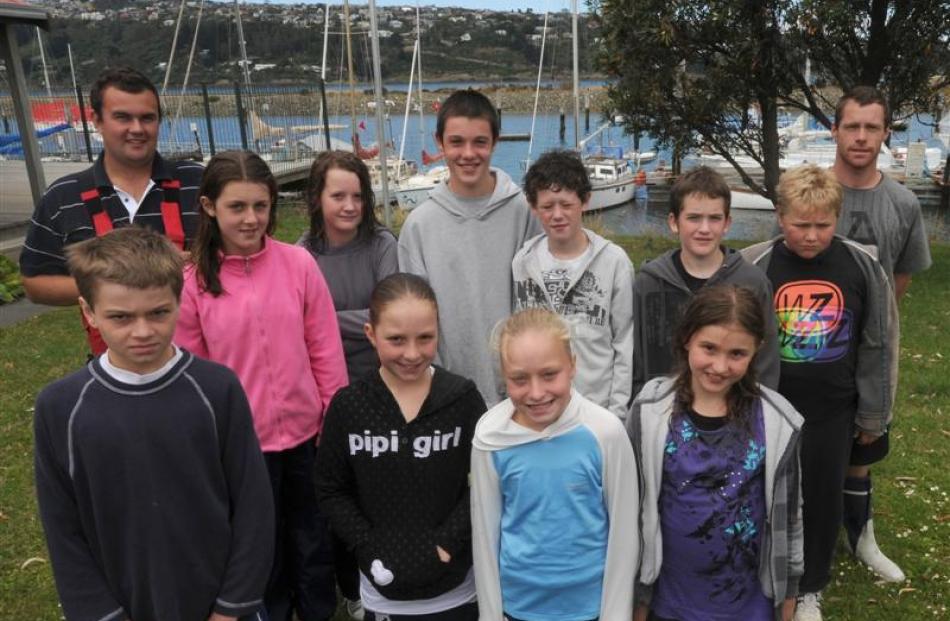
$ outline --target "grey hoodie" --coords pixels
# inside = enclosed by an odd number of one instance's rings
[[[627,255],[621,248],[593,232],[584,229],[592,247],[588,262],[577,271],[564,296],[564,309],[555,309],[545,287],[538,252],[547,241],[547,235],[541,235],[528,241],[512,262],[514,285],[514,311],[540,306],[559,313],[571,324],[573,349],[577,359],[577,372],[573,382],[580,393],[590,400],[622,417],[626,415],[631,397],[634,322],[632,308],[633,267]]]
[[[492,168],[496,183],[491,197],[481,208],[473,209],[462,204],[446,184],[438,184],[427,200],[411,212],[400,233],[398,247],[399,269],[427,278],[438,298],[440,329],[438,354],[441,364],[452,372],[473,380],[489,407],[502,399],[503,390],[494,372],[494,358],[489,343],[491,333],[496,323],[509,315],[512,307],[511,260],[527,239],[541,232],[540,226],[531,214],[521,190],[504,171]]]
[[[647,381],[653,378],[671,373],[673,364],[673,339],[676,326],[693,294],[683,280],[674,262],[673,256],[676,250],[671,250],[643,264],[634,282],[634,368],[633,393],[635,397]],[[754,360],[757,381],[770,388],[778,389],[780,365],[777,337],[778,330],[772,300],[773,290],[766,275],[746,261],[736,250],[724,247],[724,262],[708,280],[705,286],[725,284],[741,286],[752,290],[760,301],[766,321],[766,337]]]
[[[803,531],[801,511],[800,471],[798,449],[803,419],[789,402],[778,393],[760,385],[764,428],[766,441],[765,486],[767,521],[760,550],[758,577],[764,593],[776,606],[776,620],[781,619],[781,606],[784,599],[798,596],[798,583],[803,571]],[[659,510],[659,497],[662,487],[663,461],[675,396],[673,377],[652,379],[636,398],[627,417],[626,426],[633,445],[641,478],[641,537],[643,544],[637,587],[637,605],[649,605],[663,561],[663,549]]]
[[[855,423],[861,430],[874,434],[882,434],[892,419],[892,408],[896,390],[899,344],[899,322],[897,305],[885,270],[876,259],[873,249],[836,234],[843,243],[865,277],[867,292],[862,330],[857,348],[857,360],[855,384],[858,392],[858,403]],[[775,243],[784,238],[780,236],[742,249],[742,255],[767,274]]]

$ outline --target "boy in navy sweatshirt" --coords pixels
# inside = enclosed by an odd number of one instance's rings
[[[192,356],[172,344],[183,280],[179,253],[159,234],[138,228],[126,228],[74,245],[67,250],[68,263],[81,295],[79,302],[87,321],[100,331],[109,349],[81,370],[46,387],[37,398],[35,413],[35,469],[39,508],[65,618],[146,621],[225,621],[256,616],[272,563],[273,541],[259,535],[274,530],[268,476],[252,425],[248,403],[237,377],[227,368]]]

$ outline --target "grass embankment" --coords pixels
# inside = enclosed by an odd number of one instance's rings
[[[916,279],[902,304],[903,334],[900,387],[894,425],[891,457],[875,471],[878,538],[884,550],[902,566],[909,578],[904,585],[877,584],[872,575],[841,552],[832,584],[826,591],[826,620],[875,621],[946,619],[950,598],[950,440],[950,368],[943,330],[950,322],[950,245],[933,246],[935,265]],[[0,442],[0,619],[54,621],[61,618],[47,554],[37,515],[33,482],[32,453],[32,408],[35,395],[43,386],[82,365],[86,350],[75,307],[52,312],[0,331]],[[623,237],[618,239],[637,265],[671,246],[668,239]],[[307,224],[299,209],[288,208],[282,211],[279,237],[294,240]]]

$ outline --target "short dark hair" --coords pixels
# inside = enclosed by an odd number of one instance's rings
[[[454,91],[441,105],[437,117],[436,136],[441,142],[447,120],[452,117],[465,117],[471,119],[485,119],[490,123],[493,141],[497,141],[500,133],[500,122],[496,108],[485,94],[472,89]]]
[[[670,212],[675,218],[679,217],[685,198],[693,194],[701,195],[711,199],[722,199],[724,203],[724,215],[729,217],[731,204],[731,190],[722,175],[710,167],[700,166],[681,175],[672,186],[670,194]]]
[[[871,86],[861,85],[851,88],[840,97],[835,108],[834,126],[836,127],[840,124],[844,108],[849,102],[855,102],[861,107],[874,104],[882,105],[884,113],[884,128],[887,129],[890,125],[891,120],[890,115],[890,107],[884,95],[877,89]]]
[[[430,302],[438,315],[438,306],[435,293],[427,280],[415,274],[399,272],[389,275],[378,282],[372,291],[369,304],[369,323],[376,327],[386,306],[400,299],[407,297]]]
[[[312,246],[325,238],[325,224],[320,199],[326,184],[326,179],[330,170],[338,169],[355,174],[359,180],[362,206],[362,218],[357,230],[357,237],[362,240],[370,239],[378,226],[374,208],[375,200],[369,170],[363,161],[355,153],[339,150],[321,152],[315,159],[311,167],[306,191],[308,211],[310,217],[309,242]]]
[[[94,308],[96,290],[101,281],[110,282],[134,289],[170,287],[176,299],[179,300],[183,285],[183,260],[178,251],[167,238],[152,230],[136,226],[117,228],[105,235],[91,238],[71,245],[66,248],[67,265],[81,295],[90,308]]]
[[[153,93],[159,105],[159,118],[161,118],[161,101],[156,87],[150,79],[138,70],[128,66],[122,66],[104,69],[97,78],[90,92],[90,100],[92,109],[98,117],[102,117],[103,95],[107,87],[113,87],[124,92],[136,94],[146,91]]]
[[[538,193],[543,190],[549,190],[558,191],[563,190],[574,191],[583,204],[590,197],[592,186],[585,167],[581,159],[575,152],[566,150],[552,150],[541,155],[538,160],[531,165],[524,178],[524,192],[529,202],[532,206],[536,205]]]

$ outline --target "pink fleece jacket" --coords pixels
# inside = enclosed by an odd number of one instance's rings
[[[186,268],[175,343],[194,354],[228,366],[238,375],[250,403],[255,427],[263,452],[276,452],[297,446],[320,432],[325,410],[336,391],[348,383],[341,340],[332,299],[324,279],[311,255],[305,249],[266,238],[264,248],[257,254],[247,257],[231,255],[223,258],[220,277],[224,292],[218,298],[199,288],[194,265]]]

